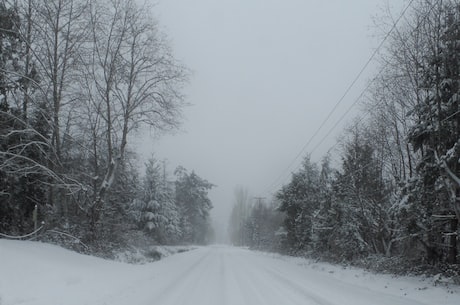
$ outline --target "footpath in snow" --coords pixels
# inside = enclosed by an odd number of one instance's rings
[[[40,243],[0,240],[0,305],[119,305],[179,305],[183,304],[204,305],[284,304],[321,305],[460,305],[460,288],[456,287],[433,286],[431,282],[416,278],[394,278],[389,275],[377,275],[358,269],[347,269],[326,264],[315,264],[308,261],[224,246],[204,247],[171,256],[157,262],[144,265],[130,265],[77,254],[55,246]]]

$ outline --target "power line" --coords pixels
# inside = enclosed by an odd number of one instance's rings
[[[370,87],[376,80],[381,75],[388,65],[388,61],[386,64],[382,66],[382,67],[377,74],[368,84],[365,88],[360,94],[354,102],[347,110],[339,119],[329,131],[322,139],[313,149],[311,153],[315,152],[316,150],[332,132],[351,110],[361,99]],[[429,14],[440,1],[441,0],[438,0],[432,5],[427,13],[422,19],[422,20],[427,18]],[[460,113],[460,111],[458,111],[450,116],[443,120],[444,121]],[[421,20],[417,25],[413,31],[417,31],[421,24]],[[358,122],[362,122],[365,118],[361,118]],[[337,144],[336,144],[331,147],[332,150]],[[379,101],[377,104],[381,103],[383,101]],[[397,20],[401,19],[401,17]]]
[[[340,118],[329,131],[314,148],[311,152],[312,154],[317,149],[332,132],[351,110],[361,99],[372,84],[383,72],[388,65],[388,61],[379,71],[375,77],[371,80],[355,101]],[[430,8],[426,14],[419,21],[417,25],[412,32],[417,31],[421,25],[423,20],[427,18],[432,11],[442,0],[438,0],[432,4]],[[452,115],[443,120],[444,121],[454,116],[460,112],[460,110]],[[329,150],[329,151],[335,148],[338,144],[337,141]],[[361,122],[365,119],[362,117],[358,120]],[[367,164],[363,167],[365,168],[371,164]],[[378,101],[376,105],[382,102]],[[278,184],[274,186],[279,186]],[[398,22],[400,18],[399,17]]]
[[[312,136],[302,148],[299,152],[286,168],[282,172],[266,190],[265,193],[269,193],[283,180],[284,180],[290,169],[305,152],[307,148],[318,134],[334,113],[357,82],[383,46],[386,41],[390,36],[396,28],[397,25],[406,13],[411,6],[414,1],[415,0],[411,0],[393,24],[391,29],[388,32],[362,68],[347,88],[344,93],[326,117]],[[351,110],[358,102],[370,86],[371,84],[378,77],[375,77],[361,93],[359,97],[355,101],[352,105],[339,120],[328,133],[326,137],[327,137]],[[321,140],[320,145],[325,139],[325,137]]]
[[[312,148],[311,154],[313,154],[321,145],[335,129],[344,119],[352,109],[353,108],[359,103],[364,95],[370,87],[375,80],[379,77],[386,67],[386,65],[384,65],[378,73],[368,84],[360,94],[341,117],[336,122],[330,129],[327,133],[313,149]]]

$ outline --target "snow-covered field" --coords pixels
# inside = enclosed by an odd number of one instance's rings
[[[234,305],[252,304],[353,305],[460,305],[460,289],[456,287],[433,286],[433,280],[416,278],[394,278],[388,275],[376,275],[359,269],[343,268],[326,264],[316,264],[306,260],[254,252],[248,250],[223,246],[204,247],[167,257],[160,261],[144,265],[131,265],[77,254],[55,246],[40,243],[0,240],[0,305],[26,304],[43,305],[115,305],[119,304],[146,305],[192,304],[196,305],[221,304]]]

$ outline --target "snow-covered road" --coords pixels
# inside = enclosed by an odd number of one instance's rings
[[[285,262],[245,250],[225,247],[213,247],[199,250],[177,259],[184,269],[177,269],[169,274],[163,283],[159,283],[152,291],[152,295],[157,303],[166,305],[181,304],[263,304],[336,305],[367,305],[371,304],[414,305],[418,303],[381,293],[377,294],[371,291],[338,281],[324,274],[315,272],[311,274],[297,265]]]
[[[105,305],[127,304],[132,305],[172,305],[191,304],[195,305],[224,304],[231,305],[256,304],[349,305],[441,305],[460,304],[460,294],[458,290],[448,291],[444,288],[434,287],[414,279],[394,279],[389,276],[375,275],[355,269],[351,270],[324,264],[317,265],[307,261],[254,252],[248,250],[224,246],[205,247],[172,256],[155,263],[139,266],[123,264],[80,255],[49,245],[26,242],[16,242],[0,240],[0,305],[30,304],[39,305],[82,305],[86,304]]]

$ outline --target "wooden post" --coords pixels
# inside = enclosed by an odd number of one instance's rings
[[[38,228],[38,205],[36,204],[34,208],[33,215],[34,229],[34,233]]]

